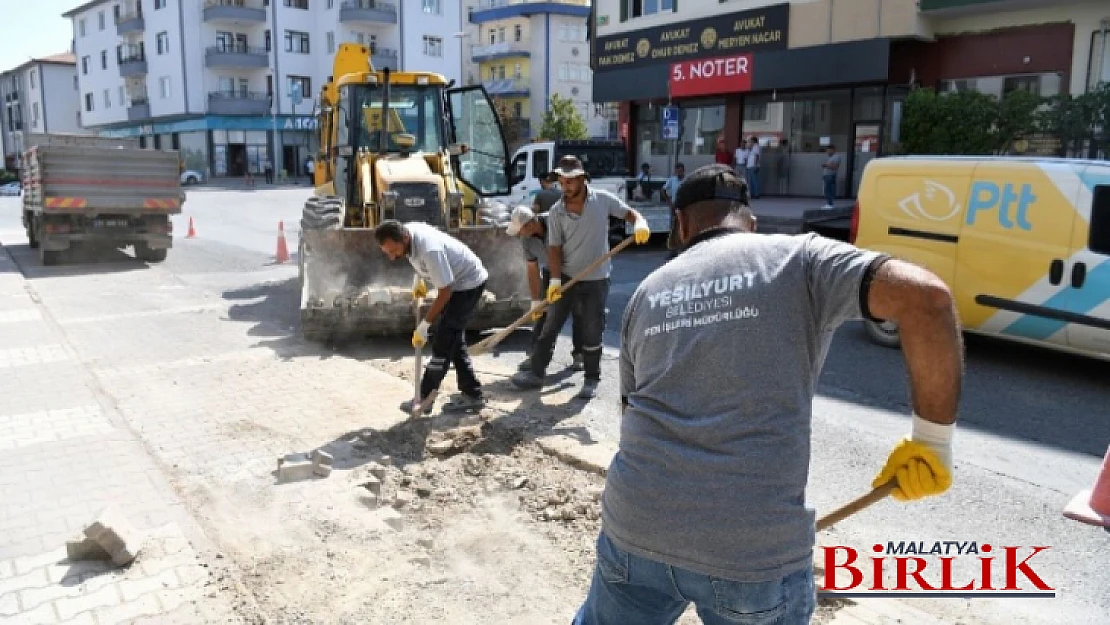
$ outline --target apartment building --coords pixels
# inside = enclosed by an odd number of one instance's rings
[[[312,153],[319,91],[331,74],[333,56],[340,43],[353,42],[370,46],[375,67],[440,72],[450,79],[461,80],[459,59],[447,52],[462,27],[460,4],[445,0],[92,0],[64,14],[73,24],[82,124],[106,136],[136,136],[147,148],[180,150],[187,167],[214,176],[243,176],[247,169],[259,174],[264,162],[271,158],[276,170],[292,176],[303,173],[306,160]]]
[[[0,141],[3,147],[5,170],[15,170],[20,168],[24,133],[81,133],[78,105],[78,86],[75,57],[72,53],[63,53],[45,57],[32,59],[14,68],[0,73],[0,101],[4,105],[0,119]]]
[[[1000,96],[1014,89],[1026,89],[1045,96],[1067,91],[1079,93],[1110,77],[1110,46],[1105,44],[1110,18],[1110,4],[1102,0],[724,0],[713,2],[663,0],[595,0],[592,10],[597,36],[591,42],[595,101],[620,102],[620,134],[628,140],[630,157],[666,171],[679,159],[690,169],[714,161],[716,140],[724,139],[729,152],[754,135],[764,147],[760,173],[764,195],[820,196],[825,147],[833,145],[845,156],[837,186],[840,195],[854,198],[865,163],[898,144],[903,99],[913,86],[980,90]],[[669,105],[679,108],[679,138],[672,139],[662,117]]]
[[[503,100],[510,112],[509,132],[524,140],[538,133],[551,96],[556,94],[573,101],[586,122],[591,136],[601,138],[616,137],[616,107],[594,103],[592,96],[593,72],[590,67],[588,35],[589,0],[534,1],[526,0],[471,0],[467,6],[468,24],[463,36],[462,52],[466,84],[482,84],[490,95]]]

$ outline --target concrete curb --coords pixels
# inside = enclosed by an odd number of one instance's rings
[[[884,598],[877,594],[875,598],[848,599],[849,604],[835,611],[834,618],[825,625],[889,625],[903,623],[909,625],[944,625],[946,622],[926,612],[894,599]],[[596,441],[586,444],[574,437],[562,434],[547,434],[532,438],[543,451],[569,465],[604,477],[617,450],[616,443]]]

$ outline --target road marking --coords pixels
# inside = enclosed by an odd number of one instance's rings
[[[49,410],[13,415],[0,415],[0,450],[10,450],[47,442],[54,442],[86,436],[93,436],[112,432],[114,427],[103,414],[99,406],[90,405],[74,408]]]
[[[227,307],[223,305],[207,305],[203,306],[196,306],[140,311],[83,317],[77,317],[66,319],[58,319],[59,325],[67,325],[113,321],[124,319],[140,318],[164,315],[186,314],[210,312],[226,312]]]
[[[61,362],[72,359],[70,355],[61,344],[54,344],[37,347],[0,350],[0,369],[29,365]]]

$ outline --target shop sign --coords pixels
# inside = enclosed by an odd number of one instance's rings
[[[788,47],[789,5],[784,3],[757,9],[675,24],[644,29],[598,38],[594,48],[596,72],[636,68],[649,65],[762,51],[783,50]]]
[[[661,140],[677,140],[679,137],[679,128],[680,112],[679,107],[669,106],[664,108],[662,112],[663,122],[661,130]]]
[[[672,64],[669,79],[669,92],[671,97],[687,97],[751,91],[752,85],[753,54],[749,53],[730,56],[690,60]]]

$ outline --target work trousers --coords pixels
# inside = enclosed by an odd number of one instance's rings
[[[600,380],[601,349],[606,313],[606,304],[609,288],[609,278],[597,280],[582,281],[564,291],[561,298],[547,308],[547,318],[532,355],[532,374],[542,378],[553,356],[557,339],[568,317],[572,317],[572,323],[581,330],[583,361],[586,380]],[[570,277],[563,275],[564,283],[569,282]]]
[[[461,291],[453,291],[442,313],[431,342],[432,354],[421,381],[420,398],[426,398],[434,390],[438,389],[451,365],[455,367],[459,390],[470,397],[482,397],[481,385],[477,378],[469,355],[465,337],[465,330],[471,319],[485,287],[484,283],[477,288]]]
[[[533,354],[548,316],[549,307],[544,311],[539,321],[535,322],[532,332],[529,348],[529,355]],[[582,340],[580,324],[572,321],[572,355],[582,355]],[[550,283],[550,271],[545,267],[542,272],[541,294],[546,294],[548,288]]]

